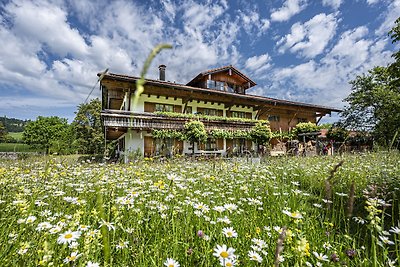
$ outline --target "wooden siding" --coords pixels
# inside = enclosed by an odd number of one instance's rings
[[[232,152],[233,150],[233,141],[232,139],[228,139],[227,141],[226,139],[226,151],[228,152]]]
[[[151,112],[151,113],[155,112],[155,103],[145,102],[144,103],[144,112]]]
[[[182,154],[183,152],[183,141],[175,139],[174,141],[175,153],[178,154]]]
[[[147,157],[152,156],[154,152],[154,141],[153,137],[148,136],[144,136],[144,155]]]
[[[216,140],[217,144],[217,149],[219,150],[223,150],[224,148],[224,143],[223,139],[219,138],[221,139],[218,139]]]
[[[174,105],[174,112],[177,113],[182,113],[182,106],[178,105]]]

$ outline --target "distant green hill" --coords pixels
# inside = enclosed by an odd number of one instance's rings
[[[0,117],[0,121],[5,127],[8,133],[9,132],[23,132],[26,125],[30,120],[24,120],[13,118],[9,118],[5,116],[4,117]]]

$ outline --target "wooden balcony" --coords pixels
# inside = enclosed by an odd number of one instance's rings
[[[116,128],[126,128],[141,130],[164,129],[179,130],[183,130],[185,122],[192,120],[188,118],[173,117],[143,112],[145,113],[134,113],[125,111],[103,110],[101,114],[104,126]],[[253,122],[231,121],[222,120],[211,120],[200,118],[199,120],[203,122],[207,130],[221,129],[228,130],[245,130],[249,131],[256,124]]]

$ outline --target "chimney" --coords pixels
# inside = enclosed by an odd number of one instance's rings
[[[165,73],[166,66],[164,65],[160,65],[159,68],[159,80],[164,81],[165,81],[165,76],[166,78]]]

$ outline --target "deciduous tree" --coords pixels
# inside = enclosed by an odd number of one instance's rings
[[[66,119],[55,116],[51,117],[45,117],[39,116],[36,120],[28,123],[25,127],[23,134],[23,138],[24,142],[36,148],[45,149],[46,153],[49,153],[50,149],[54,143],[59,141],[63,139],[64,133],[68,131],[69,126]],[[53,152],[59,152],[54,150],[53,150]]]
[[[263,145],[267,144],[272,137],[272,132],[271,130],[268,122],[259,122],[251,129],[250,134],[250,135],[253,141],[258,145]]]
[[[104,153],[104,134],[101,122],[101,101],[97,98],[92,100],[88,103],[80,104],[76,113],[76,116],[72,124],[74,128],[75,132],[76,143],[78,147],[80,153],[87,154],[100,154]]]
[[[386,67],[375,67],[366,74],[360,75],[350,82],[352,86],[352,92],[345,100],[348,104],[342,114],[342,118],[339,124],[350,129],[354,130],[371,132],[375,140],[384,145],[389,145],[399,133],[400,125],[400,51],[393,53],[394,62]],[[393,43],[400,41],[400,18],[396,20],[396,25],[389,33]]]
[[[1,121],[0,123],[0,142],[2,142],[6,139],[7,133],[7,131],[5,127]]]
[[[194,143],[199,142],[197,143],[206,142],[208,136],[203,123],[200,121],[191,121],[184,124],[184,133],[187,141],[188,140],[192,145],[192,154],[194,154]]]

